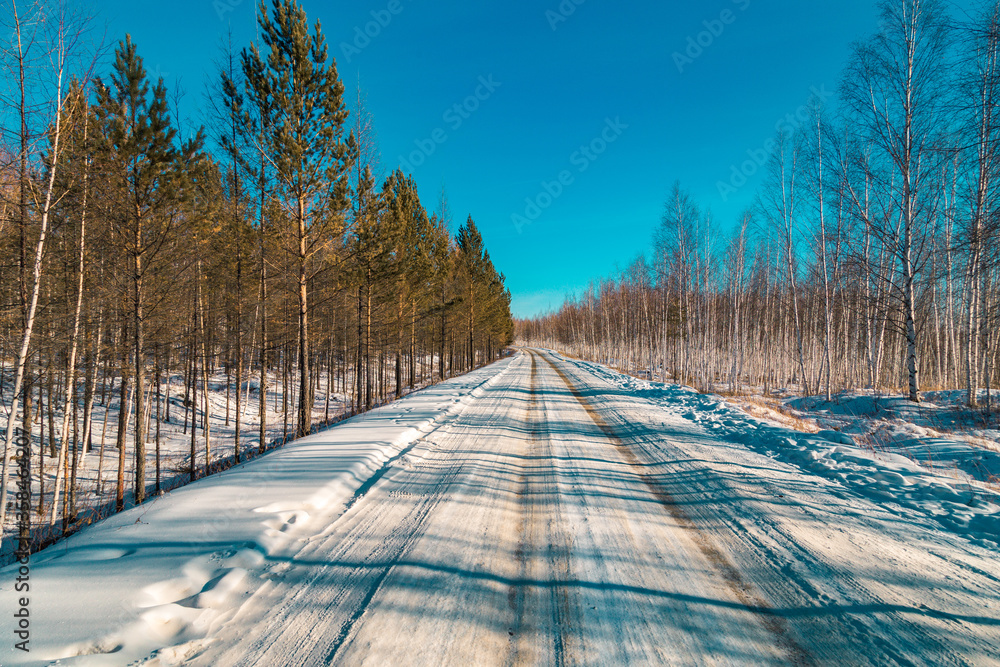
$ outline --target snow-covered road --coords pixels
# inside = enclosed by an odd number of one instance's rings
[[[0,655],[1,664],[117,665],[128,663],[214,665],[859,664],[1000,665],[1000,559],[994,542],[944,528],[931,514],[911,513],[898,503],[881,503],[843,483],[716,432],[687,405],[651,400],[591,366],[547,352],[526,351],[504,362],[423,392],[262,459],[101,523],[40,555],[33,567],[33,652],[16,654],[9,632]],[[0,570],[4,617],[8,619],[14,570]],[[203,536],[209,522],[212,540],[185,540],[184,533]],[[118,610],[113,621],[104,622],[101,605]],[[244,489],[239,503],[225,495]]]

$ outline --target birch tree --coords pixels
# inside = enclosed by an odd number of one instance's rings
[[[973,25],[969,27],[964,60],[961,64],[960,84],[966,103],[963,108],[965,163],[971,174],[966,181],[967,222],[962,231],[962,241],[967,251],[965,279],[965,347],[964,370],[967,402],[971,407],[977,404],[979,330],[985,325],[981,303],[983,299],[982,279],[987,269],[989,246],[996,237],[997,227],[996,218],[1000,181],[1000,116],[997,109],[1000,102],[1000,3],[993,3],[985,8]]]
[[[53,13],[40,3],[29,5],[27,11],[14,0],[10,0],[13,43],[9,52],[13,57],[18,82],[17,87],[20,156],[20,181],[19,185],[21,234],[25,238],[29,205],[28,161],[39,133],[30,128],[38,123],[29,112],[39,108],[53,120],[47,133],[50,144],[39,170],[45,175],[40,191],[31,192],[31,205],[39,214],[38,232],[31,264],[30,282],[22,281],[27,291],[22,330],[15,365],[15,379],[6,427],[0,490],[0,531],[5,527],[14,432],[42,285],[42,272],[50,219],[57,197],[55,189],[58,168],[63,147],[62,126],[66,100],[64,87],[68,84],[68,67],[80,44],[80,35],[86,20],[72,14],[65,5],[58,5]],[[35,101],[35,109],[29,109],[29,68],[43,57],[49,57],[52,64],[48,79],[41,82],[43,99]],[[34,47],[47,53],[33,52]],[[48,29],[47,37],[42,31]]]
[[[883,29],[872,38],[856,46],[845,77],[843,89],[849,117],[878,152],[871,177],[893,202],[898,211],[898,223],[888,229],[890,247],[898,267],[898,279],[893,286],[899,294],[906,345],[905,362],[908,379],[907,396],[912,401],[919,402],[918,324],[916,305],[918,282],[927,254],[940,166],[947,156],[943,142],[948,84],[945,74],[949,43],[947,22],[942,5],[936,0],[885,0],[879,6]]]

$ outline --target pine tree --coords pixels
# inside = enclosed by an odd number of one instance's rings
[[[481,235],[470,214],[465,224],[461,226],[456,238],[459,264],[462,270],[467,313],[467,338],[466,356],[467,368],[474,368],[476,363],[475,354],[476,350],[475,342],[477,315],[477,305],[483,288],[489,278],[487,269],[489,261]]]
[[[294,229],[295,246],[293,252],[297,266],[299,402],[296,432],[298,436],[306,435],[311,427],[309,321],[309,260],[325,237],[334,233],[330,226],[339,221],[346,205],[349,150],[343,136],[343,127],[348,113],[343,102],[344,88],[338,77],[335,61],[330,61],[319,21],[310,35],[305,12],[295,0],[273,0],[270,18],[262,0],[259,10],[262,39],[269,50],[265,57],[256,44],[242,54],[243,66],[250,93],[260,107],[270,109],[271,116],[263,134],[266,151],[272,162]]]
[[[189,171],[202,161],[203,134],[199,131],[195,137],[179,146],[176,129],[172,126],[162,79],[151,89],[142,61],[129,35],[116,49],[113,70],[108,85],[99,80],[97,87],[97,137],[107,170],[104,181],[110,195],[105,215],[113,221],[127,257],[132,339],[131,361],[134,372],[135,418],[135,503],[141,503],[145,496],[145,354],[147,279],[158,254],[167,247],[166,240],[177,232],[178,217],[169,214],[185,197]],[[124,504],[119,492],[118,505]]]

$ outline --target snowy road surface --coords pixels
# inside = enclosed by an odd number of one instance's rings
[[[595,664],[1000,665],[1000,558],[995,543],[980,534],[949,529],[930,513],[874,498],[852,486],[714,432],[705,418],[668,401],[654,402],[583,363],[529,350],[503,362],[433,388],[222,475],[195,484],[88,529],[32,559],[32,653],[15,653],[11,633],[5,633],[1,664],[124,665],[441,665]],[[4,618],[11,619],[13,569],[0,570]]]

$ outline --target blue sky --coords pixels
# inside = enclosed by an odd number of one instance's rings
[[[638,1],[619,3],[606,0],[543,0],[492,2],[399,0],[303,1],[311,22],[318,19],[349,91],[360,81],[375,120],[384,169],[401,165],[415,176],[426,208],[436,210],[442,186],[447,192],[454,230],[470,213],[479,225],[496,266],[506,274],[516,316],[530,316],[560,306],[564,295],[625,266],[648,249],[670,187],[677,179],[726,231],[752,202],[759,175],[722,197],[719,182],[734,184],[733,170],[760,153],[778,125],[819,93],[835,104],[838,81],[852,42],[876,30],[876,14],[872,0],[809,3],[793,0]],[[148,68],[186,91],[181,111],[192,123],[201,124],[204,92],[228,30],[239,48],[255,37],[255,4],[249,0],[178,0],[170,4],[95,0],[112,42],[130,32]]]

